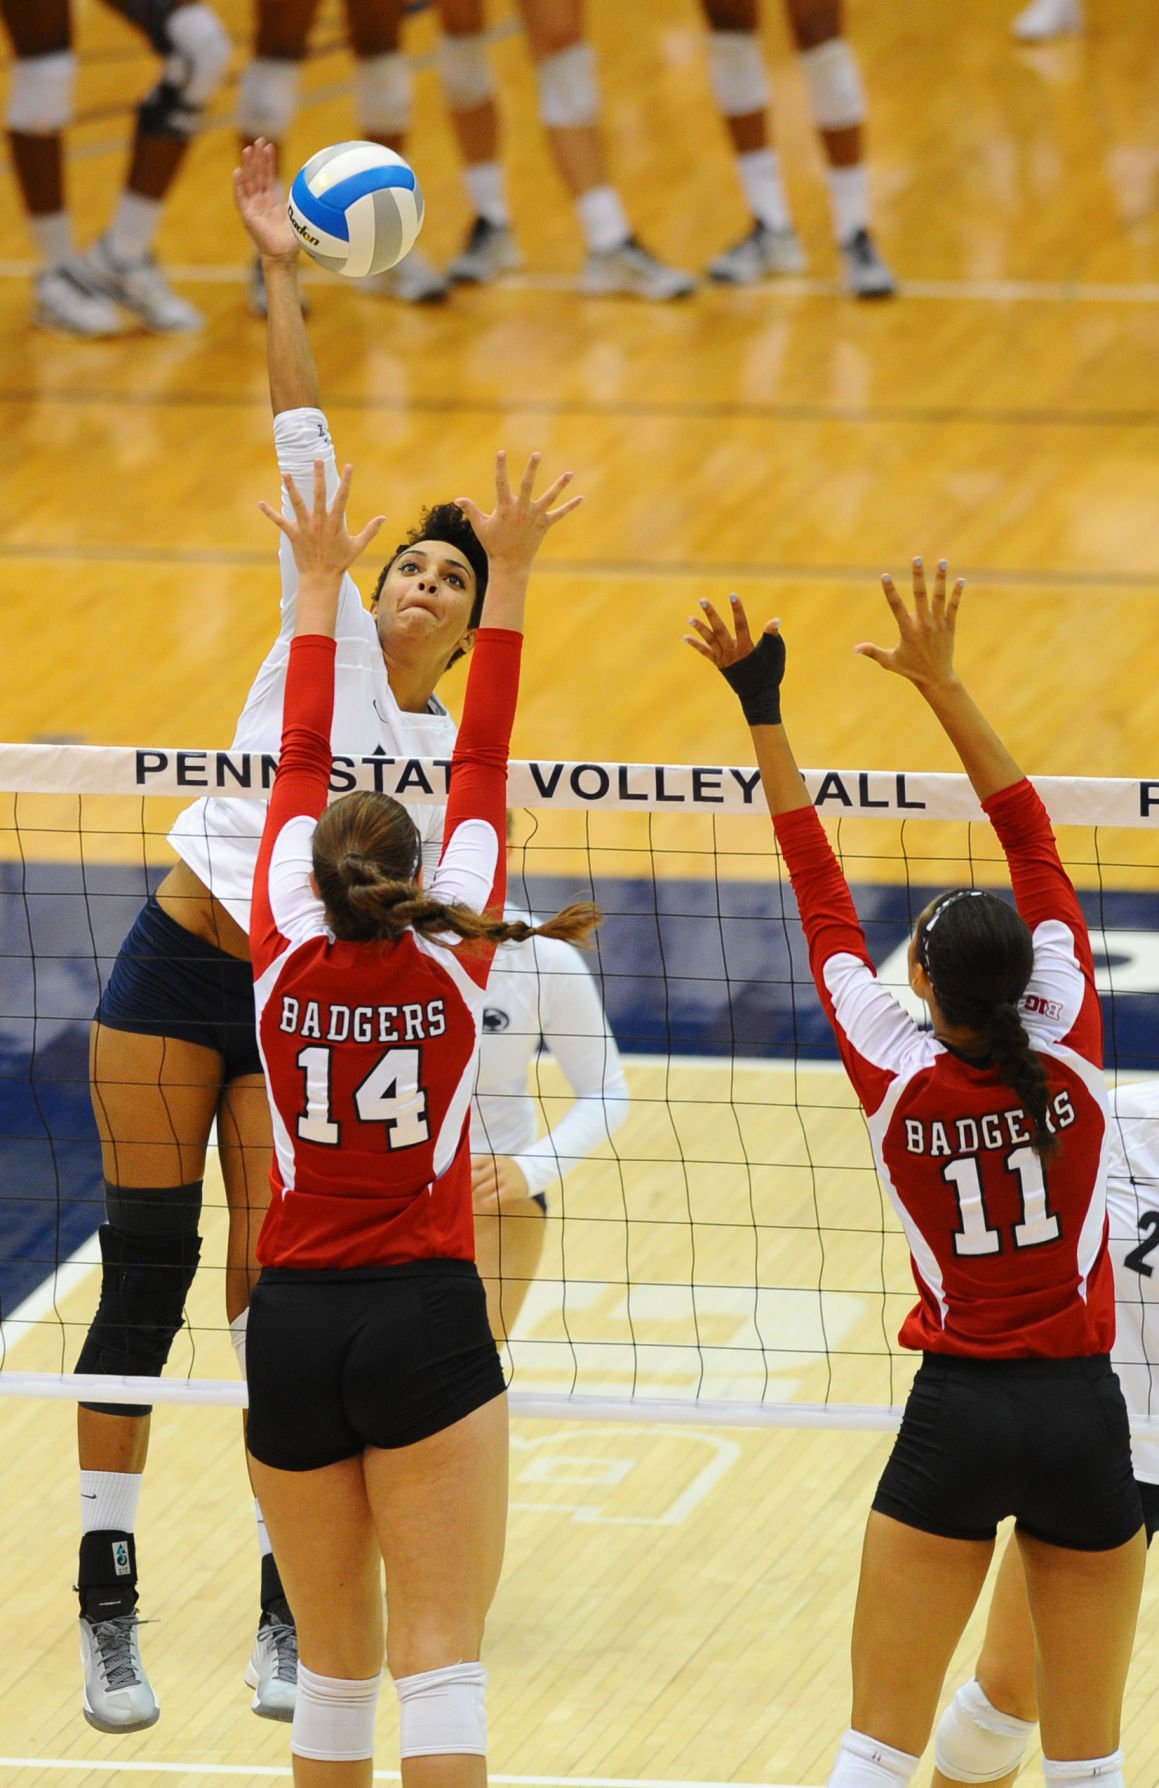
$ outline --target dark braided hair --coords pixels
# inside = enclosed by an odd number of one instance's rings
[[[404,806],[389,796],[366,791],[349,794],[331,804],[319,819],[312,839],[313,869],[330,927],[338,939],[361,942],[397,940],[410,927],[429,938],[452,934],[465,941],[520,942],[537,934],[582,945],[602,917],[592,902],[574,902],[540,926],[481,915],[469,907],[430,899],[415,883],[422,856],[418,833]]]
[[[470,629],[476,629],[480,623],[489,577],[489,563],[486,552],[467,516],[454,502],[446,502],[433,505],[423,510],[418,522],[396,548],[380,573],[373,594],[373,602],[378,602],[388,576],[395,563],[410,549],[425,541],[440,540],[458,548],[474,571],[476,588],[468,623]],[[464,653],[459,649],[449,662],[454,664]]]
[[[1035,1124],[1032,1146],[1041,1159],[1048,1159],[1058,1147],[1058,1139],[1048,1128],[1050,1086],[1040,1056],[1032,1050],[1018,1007],[1034,968],[1033,940],[1025,922],[1009,902],[983,890],[959,890],[938,898],[916,936],[918,958],[927,971],[940,1010],[949,1023],[974,1031],[985,1039],[995,1065],[1006,1084],[1015,1091]]]

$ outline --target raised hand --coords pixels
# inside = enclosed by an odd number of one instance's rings
[[[271,260],[294,260],[299,252],[299,245],[289,220],[284,199],[280,194],[276,174],[274,146],[260,137],[256,142],[243,148],[241,168],[233,171],[235,201],[243,223],[261,255]]]
[[[914,609],[910,612],[887,573],[881,578],[886,600],[897,622],[899,637],[897,645],[889,649],[864,641],[854,650],[922,688],[956,681],[953,657],[956,621],[965,581],[959,577],[947,597],[947,561],[938,561],[932,601],[927,594],[923,561],[919,556],[912,563]]]
[[[496,498],[494,510],[485,513],[471,498],[459,497],[454,500],[470,522],[487,554],[491,569],[528,569],[548,531],[581,505],[583,497],[577,495],[556,508],[552,507],[575,475],[570,471],[561,473],[539,499],[534,497],[534,487],[542,456],[535,452],[529,460],[516,493],[511,490],[506,453],[501,450],[497,453],[495,478]]]
[[[702,618],[688,617],[694,633],[683,636],[686,642],[719,669],[741,700],[742,709],[750,725],[781,724],[779,693],[785,670],[786,653],[778,619],[769,621],[754,647],[744,606],[735,594],[729,597],[735,636],[709,600],[701,599]]]
[[[344,468],[331,506],[326,503],[326,468],[321,458],[314,461],[313,507],[307,507],[292,476],[285,473],[284,483],[294,514],[292,520],[262,501],[259,505],[260,510],[290,541],[297,566],[304,580],[311,573],[337,580],[357,559],[384,524],[385,516],[374,517],[357,535],[351,537],[346,526],[345,508],[354,470],[348,463]]]

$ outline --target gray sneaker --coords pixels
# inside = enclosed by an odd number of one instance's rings
[[[74,271],[76,262],[69,262],[43,271],[36,277],[33,322],[39,327],[78,339],[96,339],[119,335],[124,332],[124,320],[117,306],[110,299],[92,290],[84,279]]]
[[[580,277],[580,290],[586,296],[629,295],[652,301],[664,302],[688,296],[695,290],[696,282],[692,275],[668,266],[649,253],[634,237],[629,237],[622,244],[608,251],[589,254]]]
[[[256,1691],[251,1704],[252,1710],[261,1717],[283,1721],[292,1721],[296,1694],[298,1663],[298,1645],[295,1627],[271,1612],[265,1612],[260,1621],[250,1662],[245,1673],[245,1684]]]
[[[412,249],[396,266],[380,274],[367,276],[354,282],[360,290],[373,294],[390,296],[400,302],[414,304],[433,304],[445,301],[449,294],[449,284],[418,249]]]
[[[107,239],[102,237],[73,266],[74,275],[93,293],[100,294],[134,313],[150,331],[162,334],[193,333],[203,328],[203,318],[196,308],[175,294],[154,258],[150,255],[135,263],[121,263],[114,260],[107,245]]]
[[[159,1706],[141,1661],[137,1632],[140,1623],[135,1613],[94,1620],[82,1614],[79,1621],[81,1659],[84,1673],[83,1702],[84,1717],[91,1726],[105,1733],[127,1733],[151,1727],[159,1718]]]
[[[447,278],[453,283],[482,285],[491,283],[505,273],[518,269],[522,264],[522,258],[510,226],[495,224],[479,216],[474,221],[463,249],[447,266]]]
[[[714,282],[738,285],[750,285],[770,276],[805,273],[807,260],[799,239],[791,226],[775,229],[757,221],[749,235],[709,263],[707,275]]]
[[[863,228],[841,246],[846,291],[859,298],[876,299],[892,296],[897,292],[897,284],[893,274],[881,258],[867,230]]]

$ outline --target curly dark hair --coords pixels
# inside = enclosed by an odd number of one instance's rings
[[[474,630],[480,623],[489,577],[489,564],[486,553],[473,527],[461,509],[454,502],[442,502],[423,510],[417,523],[397,546],[380,573],[373,592],[373,601],[378,602],[388,575],[397,560],[411,548],[427,540],[442,540],[460,549],[475,573],[476,589],[468,624]],[[449,662],[454,663],[464,654],[458,650]]]

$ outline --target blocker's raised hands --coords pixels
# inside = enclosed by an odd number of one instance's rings
[[[290,541],[297,566],[303,578],[312,573],[338,577],[354,563],[383,525],[385,516],[373,518],[356,536],[350,536],[345,519],[345,510],[354,470],[348,463],[344,468],[331,505],[326,502],[326,468],[321,458],[314,461],[313,507],[307,506],[292,476],[286,472],[283,481],[294,513],[292,520],[263,502],[259,504],[261,511]]]
[[[684,636],[685,641],[721,671],[741,701],[742,709],[750,725],[779,724],[781,719],[779,693],[785,670],[786,652],[778,618],[768,622],[754,646],[744,606],[735,594],[729,597],[734,633],[709,600],[701,600],[702,617],[689,616],[689,624],[695,631]]]
[[[512,492],[506,453],[501,449],[496,456],[495,484],[496,496],[494,509],[488,513],[467,496],[454,499],[470,522],[486,552],[492,573],[496,568],[523,569],[529,567],[548,531],[578,508],[584,499],[578,495],[554,508],[554,504],[575,476],[571,471],[561,473],[540,497],[533,496],[542,456],[538,452],[531,455],[516,492]]]
[[[881,578],[886,600],[898,626],[899,642],[890,649],[863,641],[854,650],[922,688],[955,681],[954,646],[957,615],[966,580],[958,578],[947,597],[947,562],[938,561],[932,601],[927,592],[923,562],[919,556],[913,560],[913,610],[908,609],[888,573]]]

